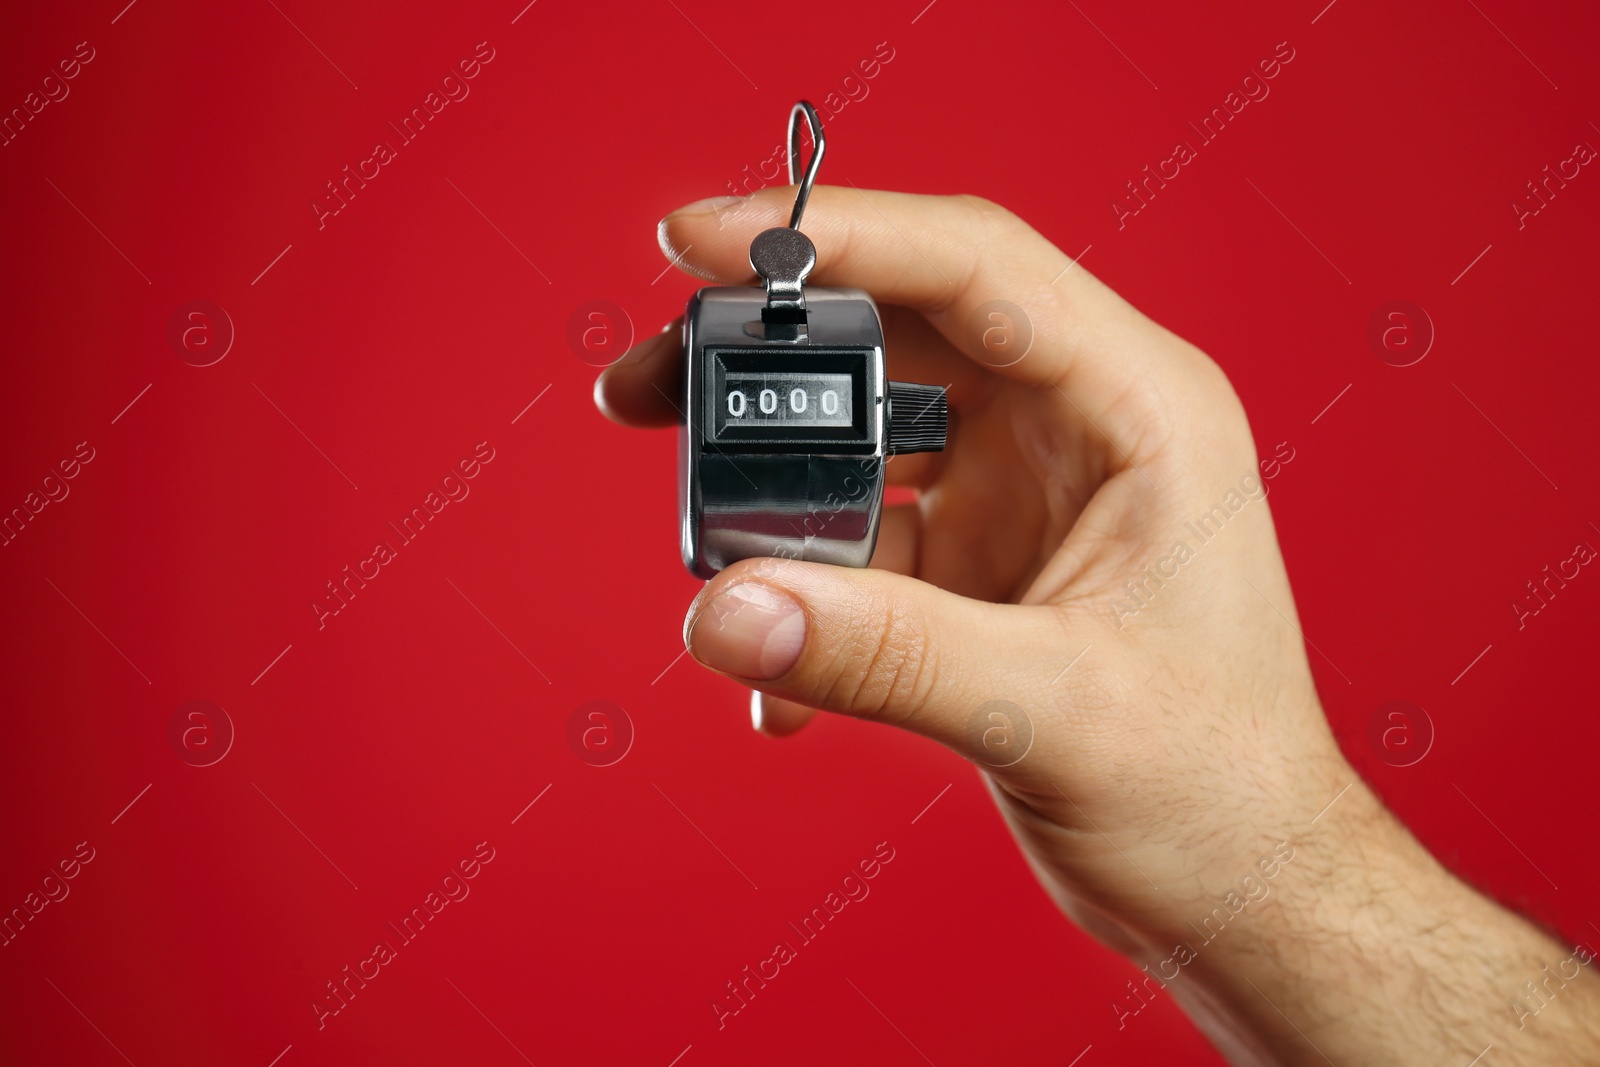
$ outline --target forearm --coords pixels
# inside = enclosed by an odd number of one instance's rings
[[[1294,857],[1277,872],[1272,893],[1202,944],[1167,987],[1233,1062],[1313,1064],[1593,1064],[1600,1061],[1600,976],[1594,974],[1592,943],[1566,947],[1476,892],[1441,867],[1352,773],[1353,788],[1314,825],[1287,837]],[[1211,933],[1185,923],[1200,938]]]

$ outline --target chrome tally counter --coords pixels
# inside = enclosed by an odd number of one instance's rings
[[[702,288],[689,300],[683,327],[685,420],[680,429],[680,505],[682,557],[690,572],[707,579],[739,560],[755,557],[781,557],[857,567],[867,566],[876,543],[883,495],[885,461],[893,455],[944,449],[949,415],[944,387],[886,381],[883,328],[874,300],[862,290],[806,287],[805,280],[816,264],[815,246],[798,229],[826,146],[820,120],[812,104],[801,100],[791,111],[788,127],[789,182],[798,186],[789,226],[767,229],[753,240],[748,258],[764,286]],[[803,175],[797,178],[802,115],[810,128],[814,148]]]

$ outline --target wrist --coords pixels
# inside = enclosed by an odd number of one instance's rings
[[[1227,852],[1229,859],[1210,862],[1200,887],[1144,927],[1140,940],[1169,954],[1175,945],[1186,945],[1193,957],[1239,953],[1295,955],[1299,947],[1331,930],[1348,931],[1370,921],[1375,906],[1399,918],[1424,897],[1436,898],[1442,883],[1459,884],[1415,841],[1341,757],[1306,775],[1316,781],[1299,790],[1300,801],[1281,803]]]
[[[1563,959],[1562,946],[1450,874],[1406,829],[1351,770],[1349,789],[1297,833],[1289,830],[1270,889],[1235,915],[1227,906],[1190,929],[1188,961],[1167,987],[1224,1052],[1237,1063],[1435,1063],[1458,1056],[1465,1063],[1493,1044],[1507,1063],[1558,1061],[1527,1046],[1514,1008],[1519,980]],[[1591,1049],[1597,1000],[1588,975],[1566,992],[1561,1011],[1541,1017],[1539,1039],[1572,1032]]]
[[[1412,1040],[1390,997],[1402,988],[1413,998],[1440,968],[1452,965],[1450,954],[1459,937],[1441,946],[1438,931],[1470,928],[1479,917],[1476,908],[1494,908],[1440,866],[1390,813],[1341,756],[1307,772],[1301,801],[1285,804],[1274,821],[1259,829],[1255,857],[1228,885],[1145,939],[1143,994],[1167,990],[1234,1062],[1344,1062],[1340,1050],[1360,1059],[1357,1048],[1370,1051],[1373,1027],[1394,1056],[1386,1062],[1407,1062]],[[1358,1044],[1345,1044],[1351,1031],[1362,1032]]]

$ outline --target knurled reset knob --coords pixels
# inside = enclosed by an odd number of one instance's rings
[[[946,445],[948,422],[948,404],[944,387],[891,381],[888,385],[888,427],[887,450],[890,455],[942,451]]]

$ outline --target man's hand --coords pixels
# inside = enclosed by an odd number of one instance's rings
[[[886,508],[873,567],[863,572],[783,560],[748,560],[719,574],[689,608],[684,639],[696,660],[759,691],[757,724],[778,735],[800,728],[816,708],[898,724],[943,743],[982,767],[1001,810],[1043,885],[1076,922],[1147,969],[1140,994],[1171,993],[1237,1062],[1464,1063],[1493,1044],[1493,1063],[1591,1063],[1600,1058],[1600,986],[1584,963],[1554,991],[1544,980],[1575,955],[1454,880],[1394,821],[1340,755],[1316,694],[1266,497],[1272,476],[1294,457],[1287,441],[1260,461],[1242,406],[1221,370],[1205,354],[1142,315],[1012,214],[987,201],[817,187],[804,226],[817,248],[816,285],[867,288],[883,306],[892,377],[948,385],[952,424],[948,451],[893,460],[888,481],[918,490],[916,503]],[[740,201],[691,204],[661,222],[661,247],[681,269],[724,284],[750,283],[750,238],[787,220],[791,191],[778,187]],[[597,402],[619,423],[672,425],[683,357],[675,328],[633,348],[596,382]],[[1123,1026],[1142,1002],[1128,996]]]

